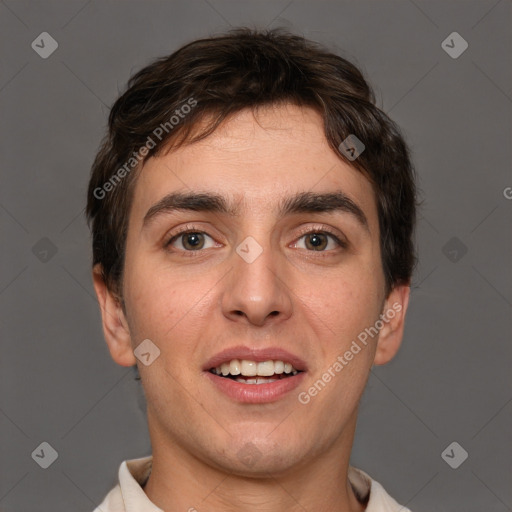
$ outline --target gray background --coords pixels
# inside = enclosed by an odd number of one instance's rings
[[[511,378],[511,199],[511,112],[512,103],[511,50],[511,0],[467,1],[237,1],[233,0],[155,1],[54,1],[40,2],[1,0],[0,5],[1,68],[0,83],[2,185],[0,195],[2,253],[0,275],[1,346],[0,363],[0,511],[91,511],[115,483],[119,462],[151,453],[140,392],[132,370],[115,366],[103,340],[90,274],[90,240],[83,213],[89,171],[111,105],[131,74],[158,56],[167,55],[188,41],[240,25],[264,27],[283,26],[317,40],[360,65],[376,89],[379,105],[401,125],[413,150],[423,199],[418,231],[420,262],[415,276],[404,344],[396,360],[373,371],[362,404],[352,462],[382,483],[392,496],[416,512],[438,511],[503,512],[512,509]],[[30,45],[45,30],[60,44],[50,58],[42,59]],[[58,452],[58,459],[47,469],[42,469],[30,455],[45,440]],[[469,43],[467,51],[453,60],[440,45],[455,30]],[[458,469],[452,469],[440,455],[455,440],[470,454]],[[460,450],[454,450],[452,460],[460,457]]]

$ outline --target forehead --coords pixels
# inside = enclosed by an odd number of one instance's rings
[[[326,193],[340,190],[364,210],[370,225],[375,222],[377,213],[373,189],[368,179],[359,171],[342,160],[330,147],[324,133],[322,117],[313,109],[286,104],[261,108],[256,111],[248,110],[240,111],[223,122],[211,135],[200,141],[183,146],[148,160],[136,179],[132,214],[136,217],[143,217],[149,208],[171,192],[214,192],[227,198],[230,205],[237,205],[240,214],[244,212],[263,215],[277,210],[283,199],[299,192]]]

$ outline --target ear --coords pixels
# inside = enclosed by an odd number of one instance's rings
[[[374,361],[374,365],[382,365],[388,363],[397,353],[403,337],[405,318],[410,296],[410,289],[409,285],[396,285],[390,293],[385,302],[381,317],[384,325],[380,331]]]
[[[99,264],[94,266],[93,271],[93,283],[101,310],[103,330],[104,336],[112,358],[116,363],[122,366],[132,366],[136,364],[136,360],[132,349],[130,333],[123,309],[118,296],[109,290],[103,278],[101,267]]]

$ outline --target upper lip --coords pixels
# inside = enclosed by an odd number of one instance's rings
[[[205,363],[203,370],[210,370],[234,359],[261,362],[273,360],[282,360],[280,361],[291,363],[294,368],[299,371],[307,371],[306,363],[299,357],[283,349],[275,347],[261,348],[256,349],[244,346],[236,346],[224,350],[216,354]]]

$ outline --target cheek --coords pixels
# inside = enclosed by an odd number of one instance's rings
[[[334,435],[336,425],[345,424],[348,418],[355,410],[365,386],[373,361],[377,338],[369,338],[365,330],[374,325],[379,316],[381,300],[376,282],[365,282],[360,273],[349,277],[329,280],[321,289],[309,294],[309,303],[303,312],[308,315],[307,321],[314,326],[318,338],[315,343],[318,357],[306,386],[302,391],[299,401],[311,415],[310,417],[323,418],[322,424],[327,425],[326,434],[330,432]]]
[[[334,277],[327,279],[319,286],[312,287],[310,283],[304,283],[305,297],[304,304],[314,312],[313,318],[318,319],[314,322],[323,324],[330,333],[329,337],[337,340],[337,345],[342,345],[358,335],[360,331],[373,324],[378,317],[382,304],[382,292],[379,284],[369,273],[365,274],[354,272],[347,272],[338,278]]]
[[[190,319],[200,314],[208,302],[206,295],[209,288],[208,283],[203,280],[187,280],[168,269],[159,269],[149,264],[149,257],[148,264],[140,264],[129,269],[125,275],[129,276],[125,281],[125,298],[132,337],[139,339],[149,338],[157,344],[161,350],[183,338],[179,335],[186,329],[189,334],[193,331],[197,323]],[[199,297],[204,298],[198,302]]]

